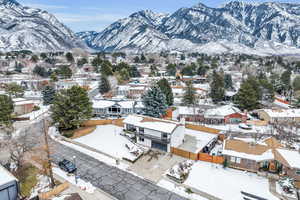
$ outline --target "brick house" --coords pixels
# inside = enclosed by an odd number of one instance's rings
[[[231,105],[225,105],[216,108],[208,109],[204,114],[204,119],[206,123],[213,124],[230,124],[241,123],[245,123],[247,119],[247,115],[237,108]]]
[[[262,171],[269,172],[281,175],[287,175],[293,178],[298,181],[300,181],[300,156],[299,152],[292,150],[285,149],[275,138],[270,137],[262,141],[256,142],[251,138],[239,138],[227,139],[224,141],[222,153],[227,161],[229,167],[254,172],[258,172]]]

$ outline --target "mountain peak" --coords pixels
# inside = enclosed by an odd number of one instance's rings
[[[0,0],[0,5],[20,5],[17,1],[13,0]]]

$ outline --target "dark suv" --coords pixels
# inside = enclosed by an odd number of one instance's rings
[[[60,169],[61,169],[66,172],[70,173],[74,173],[77,169],[75,165],[75,164],[68,160],[64,159],[65,160],[60,161],[58,165],[59,165]]]

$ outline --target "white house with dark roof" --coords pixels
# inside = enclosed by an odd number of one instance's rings
[[[171,147],[176,147],[180,146],[183,142],[185,133],[185,124],[169,120],[166,120],[155,118],[139,115],[130,115],[123,120],[124,125],[124,131],[132,133],[136,135],[137,143],[148,147],[153,148],[159,149],[167,152],[171,152]]]

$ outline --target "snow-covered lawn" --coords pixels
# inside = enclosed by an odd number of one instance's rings
[[[122,169],[124,170],[128,168],[130,166],[122,162],[119,162],[119,164],[117,164],[115,159],[112,158],[102,154],[91,151],[78,145],[63,141],[58,141],[62,144],[69,147],[81,152],[94,158],[111,166],[114,166],[120,169]]]
[[[198,161],[198,162],[193,165],[188,178],[184,183],[186,185],[195,188],[199,190],[210,194],[224,200],[239,200],[243,199],[241,193],[241,191],[253,194],[269,200],[279,200],[269,192],[269,184],[267,178],[260,177],[253,173],[249,173],[229,168],[225,169],[220,165]]]
[[[207,200],[207,199],[200,196],[194,193],[187,193],[185,188],[183,187],[178,186],[173,183],[163,179],[156,184],[161,187],[162,187],[179,195],[183,197],[187,198],[191,200]]]
[[[213,128],[218,129],[224,131],[232,131],[244,133],[268,133],[266,132],[271,131],[271,127],[269,126],[252,126],[252,130],[247,130],[239,128],[239,125],[237,124],[227,124],[225,125],[204,125],[211,128]]]
[[[126,146],[126,144],[131,145],[133,144],[125,137],[119,134],[124,130],[120,127],[113,125],[103,125],[101,126],[97,126],[96,130],[88,135],[75,139],[75,141],[86,145],[105,153],[119,159],[126,158],[130,160],[133,160],[137,157],[131,153],[130,152]]]

